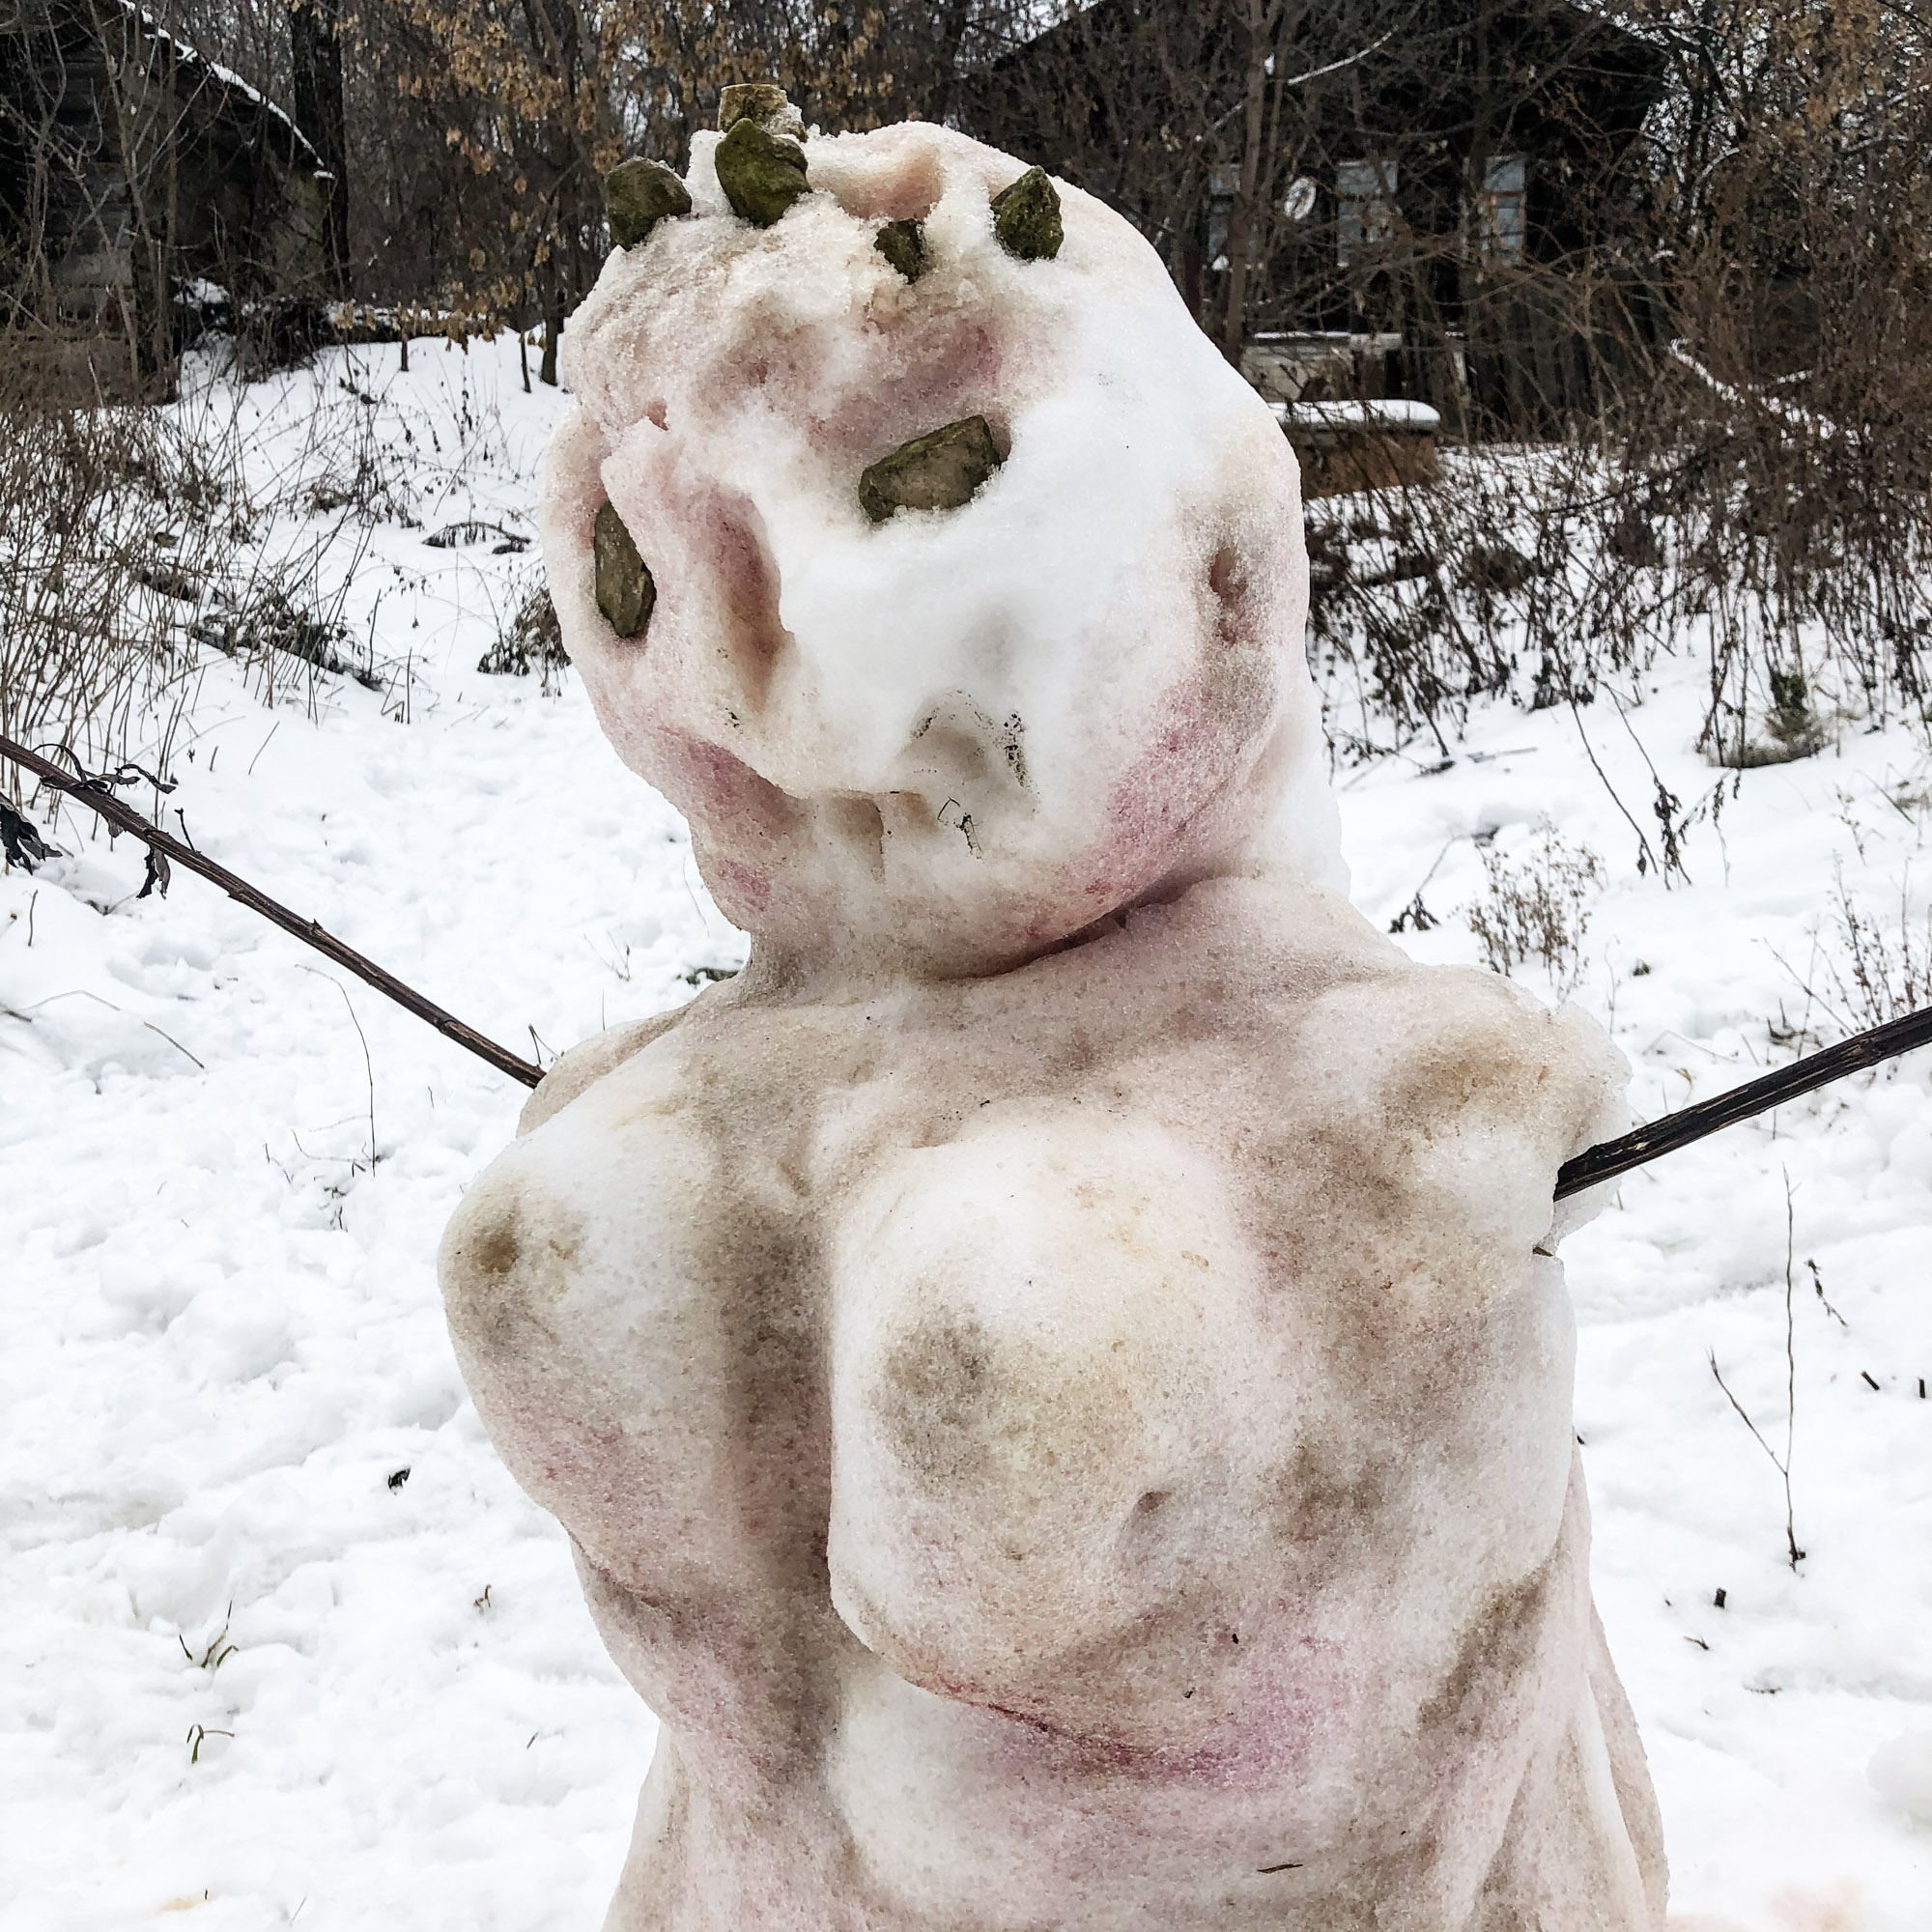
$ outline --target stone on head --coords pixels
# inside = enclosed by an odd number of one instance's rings
[[[640,157],[631,157],[606,173],[602,182],[613,245],[625,249],[641,243],[662,219],[689,214],[693,200],[680,178],[668,166]]]
[[[918,219],[890,220],[875,237],[874,247],[908,282],[916,282],[925,270],[925,255],[923,228]]]
[[[759,227],[772,227],[808,190],[806,156],[795,142],[771,133],[760,122],[749,117],[739,119],[716,148],[715,160],[716,175],[734,213]]]
[[[718,128],[726,133],[741,120],[752,119],[775,133],[801,135],[804,130],[801,117],[789,101],[782,88],[775,82],[728,84],[721,90]]]
[[[1035,165],[991,200],[996,237],[1008,253],[1021,260],[1042,260],[1057,257],[1065,237],[1059,195],[1045,170]]]

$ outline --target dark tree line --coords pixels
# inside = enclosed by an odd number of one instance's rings
[[[820,126],[857,128],[906,116],[952,120],[1087,186],[1127,214],[1162,254],[1197,316],[1233,357],[1257,330],[1316,327],[1397,334],[1419,343],[1470,333],[1498,303],[1540,303],[1570,336],[1694,337],[1705,363],[1787,373],[1804,363],[1839,290],[1859,289],[1854,331],[1911,329],[1921,254],[1927,51],[1918,15],[1891,0],[1808,11],[1767,0],[1104,0],[1054,14],[1032,0],[160,0],[159,23],[290,109],[330,183],[323,242],[327,293],[486,321],[544,322],[552,337],[599,268],[605,242],[598,177],[627,152],[679,163],[728,81],[776,75]],[[0,12],[65,4],[110,20],[125,0],[0,0]]]
[[[1144,233],[1205,330],[1260,384],[1273,355],[1293,398],[1406,396],[1441,406],[1445,440],[1540,443],[1542,468],[1447,463],[1433,489],[1314,517],[1318,644],[1353,654],[1380,719],[1419,730],[1531,666],[1535,701],[1576,701],[1690,636],[1711,651],[1710,749],[1737,763],[1778,744],[1817,744],[1820,658],[1868,711],[1932,709],[1932,39],[1916,0],[1105,0],[1059,9],[1019,0],[0,0],[0,388],[30,386],[69,350],[45,318],[117,336],[128,391],[167,359],[172,332],[213,281],[271,310],[278,296],[347,297],[384,327],[541,327],[549,377],[558,337],[607,253],[601,174],[632,153],[681,165],[727,83],[777,77],[810,122],[838,130],[915,116],[953,122],[1106,199]],[[330,192],[314,209],[323,270],[301,289],[272,237],[224,267],[222,245],[250,231],[248,156]],[[110,137],[140,164],[95,169],[58,208],[33,170],[51,143],[96,154]],[[84,290],[56,275],[50,237],[75,254],[118,235],[119,266]],[[117,392],[95,344],[61,367],[66,399]],[[20,50],[67,20],[57,86],[40,87]],[[1348,526],[1379,518],[1395,565],[1359,566]],[[74,113],[76,60],[93,77],[94,120]],[[1659,864],[1667,867],[1677,821],[1660,798]],[[268,98],[229,88],[213,61]]]

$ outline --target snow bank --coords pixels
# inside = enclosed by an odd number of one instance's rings
[[[1269,406],[1279,421],[1299,426],[1341,428],[1378,428],[1418,433],[1435,431],[1440,424],[1440,413],[1427,403],[1398,398],[1355,401],[1275,402]]]
[[[1886,1802],[1923,1825],[1932,1826],[1932,1732],[1919,1732],[1896,1739],[1874,1753],[1867,1771],[1871,1782]]]

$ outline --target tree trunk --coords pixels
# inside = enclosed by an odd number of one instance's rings
[[[557,351],[563,325],[563,298],[559,288],[555,263],[553,259],[540,266],[538,272],[539,304],[543,322],[543,340],[539,379],[546,385],[558,386]]]
[[[1237,190],[1230,211],[1227,245],[1229,264],[1227,304],[1222,348],[1227,358],[1238,371],[1242,359],[1250,260],[1257,237],[1256,203],[1262,169],[1267,78],[1266,66],[1277,10],[1262,6],[1261,0],[1247,0],[1248,57],[1243,102],[1243,142]]]
[[[952,107],[959,55],[968,22],[969,0],[949,0],[941,15],[937,48],[934,54],[932,75],[921,110],[922,118],[936,124],[944,124]]]
[[[350,265],[348,233],[349,183],[340,28],[340,0],[295,0],[289,9],[295,118],[331,178],[325,214],[325,263],[329,292],[340,297],[349,294]]]

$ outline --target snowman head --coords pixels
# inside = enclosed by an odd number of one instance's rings
[[[993,970],[1051,948],[1118,910],[1232,866],[1286,863],[1314,877],[1333,871],[1334,835],[1302,642],[1307,585],[1295,463],[1269,412],[1196,327],[1151,247],[1099,201],[1061,186],[1058,252],[1002,241],[991,203],[1021,165],[943,128],[915,124],[804,143],[807,191],[765,227],[732,213],[733,157],[700,135],[686,186],[693,206],[612,256],[565,337],[562,366],[575,400],[547,455],[540,506],[546,562],[564,639],[615,749],[689,816],[700,869],[724,911],[760,939],[796,953],[938,974]]]

